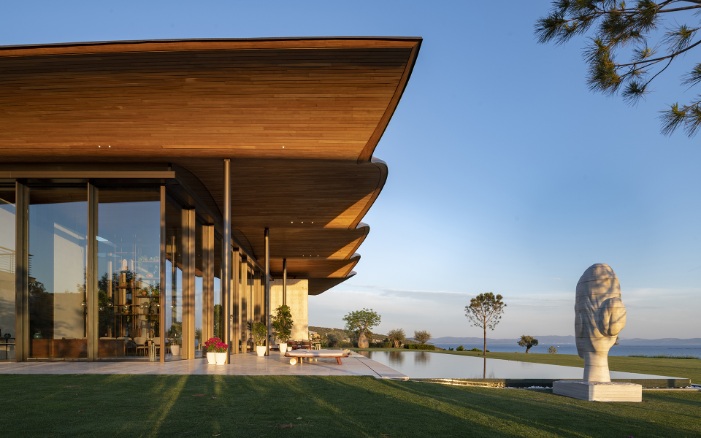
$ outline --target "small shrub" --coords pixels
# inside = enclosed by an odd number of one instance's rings
[[[406,344],[405,347],[406,349],[417,350],[435,350],[435,345],[431,344]]]
[[[456,349],[456,351],[463,351],[465,350],[463,345],[459,345]]]
[[[553,346],[550,346],[548,349],[548,353],[552,354],[556,354],[557,352],[557,347]]]

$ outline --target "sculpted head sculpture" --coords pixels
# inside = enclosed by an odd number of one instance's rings
[[[584,381],[591,382],[610,382],[610,374],[608,366],[608,352],[615,343],[618,335],[625,325],[626,319],[626,309],[621,299],[620,284],[613,270],[607,264],[594,264],[584,272],[576,286],[575,323],[576,344],[579,356],[584,359]]]

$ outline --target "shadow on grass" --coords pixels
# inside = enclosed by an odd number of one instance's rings
[[[693,436],[701,433],[697,419],[701,401],[701,393],[645,393],[643,403],[590,403],[553,395],[548,391],[537,391],[452,387],[416,382],[383,381],[367,377],[318,377],[168,376],[114,376],[84,375],[70,376],[2,376],[6,418],[12,418],[7,436],[67,436],[100,434],[106,436],[161,436],[182,435],[205,436],[423,436],[554,436]]]

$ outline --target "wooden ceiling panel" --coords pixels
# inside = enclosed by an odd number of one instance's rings
[[[277,49],[211,50],[204,44],[201,51],[185,50],[116,53],[92,52],[88,46],[71,54],[49,54],[41,56],[11,56],[11,51],[0,50],[0,68],[3,72],[0,88],[0,148],[10,160],[31,154],[42,160],[48,151],[57,156],[88,156],[98,160],[119,157],[189,157],[294,158],[357,160],[372,138],[387,113],[392,114],[394,98],[404,90],[397,87],[412,69],[414,45],[364,48],[361,39],[356,48],[281,50]],[[109,146],[109,151],[96,151],[98,146]],[[30,150],[18,151],[17,146],[29,146]]]
[[[236,160],[231,163],[233,224],[239,228],[323,228],[336,228],[355,229],[381,191],[387,176],[387,166],[377,159],[367,163],[319,160]],[[223,160],[200,160],[190,159],[177,162],[199,178],[221,210],[223,197]]]
[[[340,279],[345,279],[352,273],[355,266],[360,261],[360,256],[356,254],[348,260],[330,260],[316,257],[306,258],[295,258],[287,259],[288,278],[317,278]],[[282,259],[275,259],[271,258],[270,265],[271,273],[278,276],[282,276]]]
[[[376,199],[387,178],[387,165],[371,157],[402,95],[414,65],[421,42],[420,38],[292,38],[288,39],[141,41],[0,47],[0,161],[4,167],[54,165],[124,171],[134,165],[172,168],[176,177],[167,182],[180,202],[197,203],[206,219],[219,224],[223,207],[223,158],[231,158],[233,236],[246,252],[260,260],[264,254],[263,229],[270,228],[271,269],[275,274],[282,271],[282,259],[286,257],[289,276],[310,279],[310,294],[316,295],[350,277],[360,257],[354,254],[370,230],[360,222]]]
[[[336,278],[332,279],[326,278],[310,278],[308,281],[308,294],[312,296],[318,295],[334,287],[352,277],[356,274],[353,270],[346,278]]]
[[[331,260],[346,260],[353,256],[369,232],[369,227],[365,225],[352,230],[313,228],[286,228],[270,229],[270,254],[272,258],[321,258]],[[243,228],[233,225],[237,235],[245,236],[246,243],[253,251],[253,255],[260,260],[264,255],[264,230],[260,228]]]

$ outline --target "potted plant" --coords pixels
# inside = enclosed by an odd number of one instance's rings
[[[220,338],[216,337],[212,337],[205,342],[204,347],[207,352],[207,358],[208,364],[213,364],[222,365],[226,363],[226,358],[228,346]]]
[[[182,322],[173,322],[168,332],[168,340],[170,351],[173,356],[180,356],[180,349],[182,329]]]
[[[284,354],[287,350],[287,341],[290,339],[292,331],[293,323],[290,307],[286,305],[281,305],[276,309],[276,313],[272,318],[272,324],[276,338],[279,342],[280,354]]]
[[[267,327],[263,322],[257,321],[251,323],[250,328],[253,339],[256,346],[256,352],[258,356],[264,356],[266,351],[265,344],[267,336]]]

